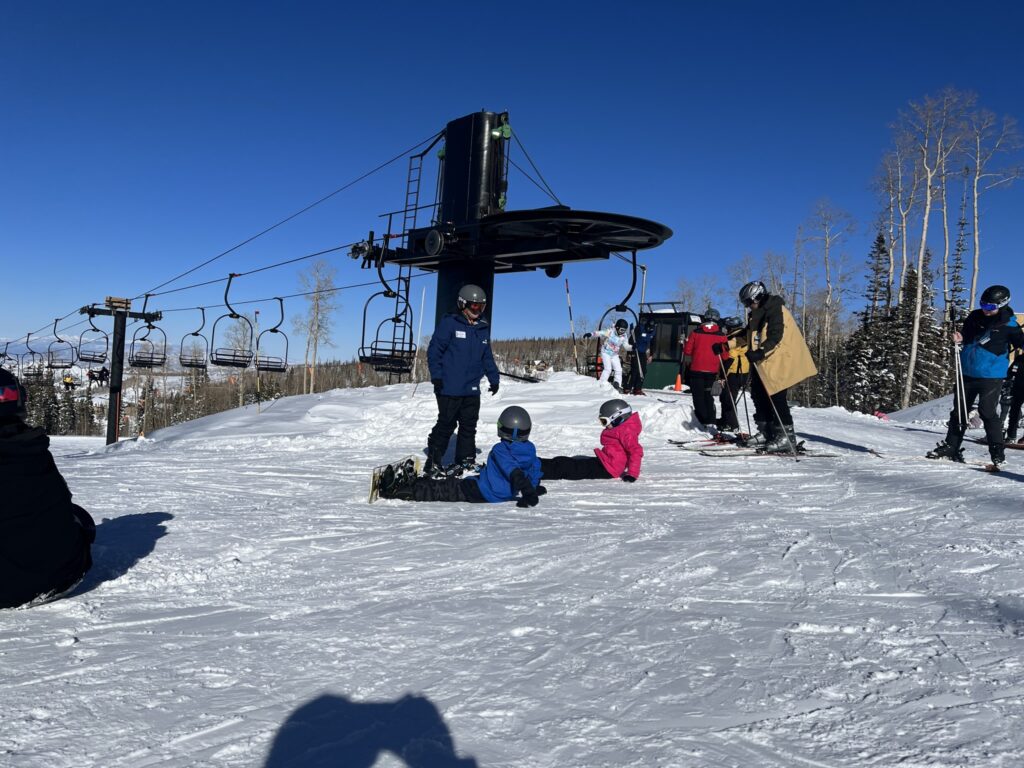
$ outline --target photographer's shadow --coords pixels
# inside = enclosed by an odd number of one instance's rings
[[[323,695],[298,708],[279,729],[263,768],[372,768],[382,753],[389,752],[401,759],[410,768],[478,768],[475,759],[457,757],[452,736],[440,713],[430,700],[421,696],[407,695],[394,702],[354,702],[342,696]]]

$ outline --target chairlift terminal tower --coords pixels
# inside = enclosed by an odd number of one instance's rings
[[[483,111],[452,120],[427,149],[411,158],[404,214],[402,245],[390,248],[391,233],[380,246],[370,241],[364,255],[365,265],[398,264],[401,273],[413,267],[438,273],[435,323],[455,308],[458,291],[466,282],[481,286],[489,298],[485,318],[490,319],[495,274],[541,269],[551,278],[559,276],[565,263],[609,258],[613,252],[631,252],[656,247],[672,235],[672,230],[660,223],[628,215],[573,210],[563,205],[515,211],[506,210],[510,141],[513,137],[508,114]],[[419,206],[419,170],[423,157],[443,140],[444,145],[439,151],[437,196],[433,205]],[[415,211],[424,208],[434,209],[430,226],[416,227]]]

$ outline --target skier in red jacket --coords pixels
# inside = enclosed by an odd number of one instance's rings
[[[642,429],[640,418],[625,400],[614,399],[605,402],[600,408],[599,419],[604,428],[600,436],[601,448],[594,448],[594,456],[558,456],[551,458],[541,458],[541,472],[543,480],[621,479],[626,482],[634,482],[639,475],[644,451],[638,440]]]
[[[687,337],[683,350],[684,360],[689,359],[690,384],[695,414],[703,429],[715,433],[716,411],[712,390],[715,382],[728,367],[727,363],[731,360],[727,337],[718,324],[720,316],[716,310],[710,309],[704,314],[704,322]]]

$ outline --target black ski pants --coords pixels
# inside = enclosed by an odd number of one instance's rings
[[[736,402],[747,385],[749,373],[728,373],[726,384],[720,394],[720,402],[722,414],[721,421],[723,428],[739,430],[740,425],[736,408]]]
[[[1003,380],[999,378],[977,378],[964,376],[963,380],[964,386],[964,408],[960,404],[959,392],[954,394],[954,405],[950,415],[945,442],[955,449],[960,449],[967,426],[961,423],[961,414],[964,410],[969,414],[977,400],[979,415],[983,421],[990,452],[993,456],[1002,454],[1004,447],[1002,428],[1002,422],[998,414],[998,402]]]
[[[434,480],[423,477],[418,477],[413,486],[413,501],[420,502],[456,502],[487,503],[486,499],[481,494],[477,480],[473,478],[449,478]]]
[[[627,392],[637,391],[643,389],[643,374],[646,363],[642,362],[646,357],[644,353],[639,353],[634,349],[629,354],[629,374],[623,389]]]
[[[438,406],[438,419],[428,438],[427,446],[428,458],[436,464],[440,465],[452,435],[458,426],[458,433],[454,461],[458,463],[467,458],[476,459],[475,435],[479,416],[481,399],[479,395],[471,396],[456,396],[436,395]]]
[[[794,426],[787,399],[788,389],[784,389],[772,395],[768,394],[757,370],[756,366],[752,366],[750,374],[750,391],[755,410],[754,418],[755,422],[768,424],[771,431],[780,423],[784,426]]]
[[[690,385],[695,414],[699,422],[703,425],[712,425],[716,423],[716,411],[713,393],[713,387],[717,377],[717,373],[710,373],[691,371],[690,378]]]
[[[610,479],[611,476],[596,456],[558,456],[550,458],[540,458],[543,480],[569,480]]]

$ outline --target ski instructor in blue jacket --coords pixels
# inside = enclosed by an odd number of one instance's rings
[[[431,339],[427,353],[430,375],[438,405],[438,419],[428,438],[427,459],[423,473],[429,478],[436,479],[470,470],[477,464],[475,438],[480,406],[480,380],[486,375],[491,395],[498,393],[499,374],[490,346],[490,326],[482,317],[487,303],[486,293],[479,286],[468,284],[460,289],[457,300],[458,312],[446,315],[441,319]],[[443,456],[457,425],[458,431],[454,466],[447,472],[442,464]]]
[[[960,361],[963,377],[963,403],[958,392],[954,395],[954,406],[951,412],[945,439],[925,455],[929,458],[946,458],[959,462],[964,461],[961,445],[967,425],[961,423],[961,412],[968,413],[977,399],[979,414],[984,424],[992,465],[998,469],[1005,461],[1004,440],[1001,420],[997,412],[998,399],[1008,365],[1010,348],[1024,346],[1024,333],[1017,323],[1013,310],[1009,307],[1010,291],[1006,286],[994,285],[987,288],[981,295],[979,307],[968,315],[960,332],[954,333],[955,342],[963,344]]]

